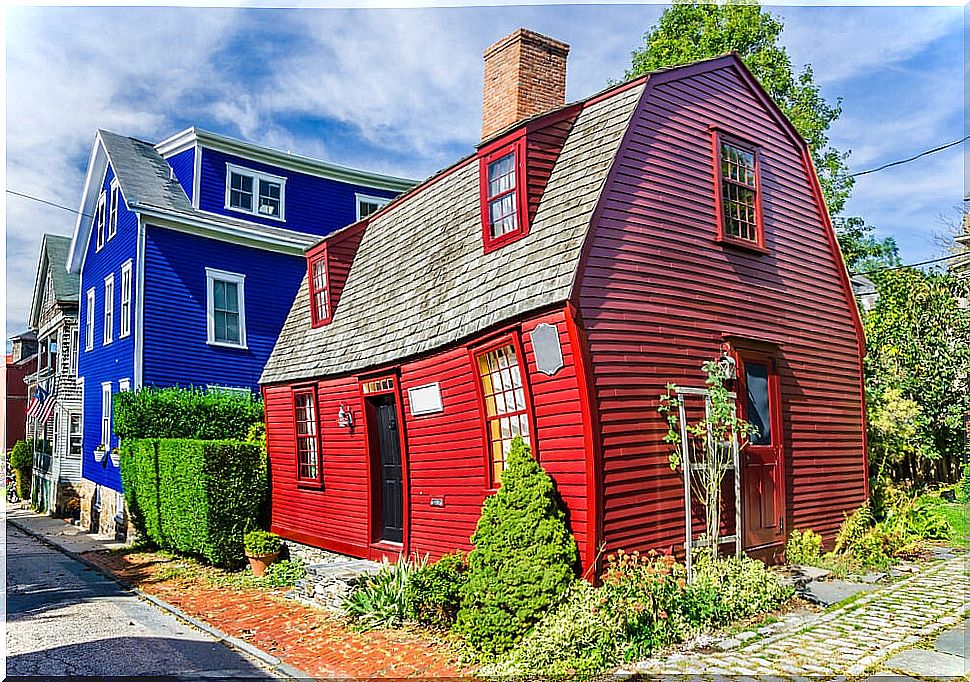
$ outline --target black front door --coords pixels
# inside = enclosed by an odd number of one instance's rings
[[[385,395],[374,398],[375,418],[375,433],[378,449],[378,469],[380,492],[380,508],[379,519],[380,539],[393,542],[403,542],[403,509],[401,453],[395,400],[393,395]]]

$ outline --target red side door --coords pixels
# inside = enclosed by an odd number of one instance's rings
[[[753,435],[741,454],[742,474],[742,500],[743,546],[747,550],[783,543],[785,539],[785,500],[783,435],[781,431],[780,404],[780,384],[773,358],[768,354],[741,351],[739,360],[739,406],[743,417],[757,428],[757,433]]]

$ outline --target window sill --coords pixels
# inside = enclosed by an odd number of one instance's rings
[[[403,547],[403,542],[397,542],[385,540],[379,540],[371,543],[370,548],[381,551],[400,551]]]
[[[111,345],[112,341],[112,340],[109,339],[109,340],[103,342],[102,346],[106,346]]]
[[[128,337],[130,336],[130,332],[126,332],[119,335],[119,339],[123,339]]]
[[[297,487],[299,490],[311,492],[321,492],[325,489],[321,482],[309,481],[297,481]]]
[[[721,237],[714,241],[720,245],[738,250],[747,251],[759,255],[770,255],[770,250],[756,243],[734,238],[726,237]]]
[[[248,346],[244,344],[242,345],[238,344],[234,344],[223,342],[213,341],[209,340],[211,341],[207,341],[207,345],[214,347],[223,348],[227,348],[240,350],[244,350],[248,351]]]
[[[224,209],[233,213],[251,217],[249,218],[256,217],[268,219],[281,223],[285,223],[285,216],[275,216],[268,214],[260,214],[262,213],[248,211],[236,208],[226,205]]]

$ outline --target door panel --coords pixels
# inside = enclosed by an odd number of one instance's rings
[[[396,542],[403,542],[403,491],[401,455],[396,406],[393,396],[387,395],[375,399],[375,427],[378,450],[380,509],[380,515],[378,526],[381,540]]]
[[[743,544],[746,549],[783,542],[785,538],[784,523],[785,513],[783,467],[783,440],[781,432],[779,382],[772,357],[760,354],[741,354],[741,384],[740,405],[744,418],[756,428],[742,454],[742,494]]]

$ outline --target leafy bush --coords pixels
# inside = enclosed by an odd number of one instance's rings
[[[687,583],[687,570],[670,555],[660,555],[652,550],[647,554],[618,552],[607,559],[607,567],[602,577],[607,609],[619,616],[627,643],[623,656],[627,660],[644,657],[654,650],[682,638],[687,626],[682,611],[682,599]]]
[[[405,594],[412,575],[425,567],[425,562],[417,557],[412,561],[400,556],[395,564],[389,563],[385,556],[381,569],[373,575],[361,578],[342,604],[345,613],[352,618],[360,629],[374,629],[394,627],[406,622],[408,615]]]
[[[793,590],[782,585],[779,579],[763,562],[746,556],[713,558],[708,555],[700,555],[694,570],[694,579],[687,589],[684,610],[688,622],[697,625],[719,625],[742,619],[775,609],[792,596]]]
[[[957,488],[957,497],[958,501],[964,504],[970,503],[970,460],[962,466],[962,475]]]
[[[406,612],[409,619],[427,625],[448,628],[454,624],[461,598],[461,588],[468,582],[468,566],[465,558],[460,552],[444,555],[439,561],[418,569],[411,575],[404,594]]]
[[[183,439],[137,439],[124,441],[122,448],[121,471],[126,500],[136,529],[159,547],[202,557],[215,565],[234,565],[243,558],[243,534],[255,524],[256,515],[267,492],[266,458],[257,445],[235,441],[207,441]]]
[[[122,439],[159,438],[175,438],[209,440],[246,440],[253,425],[263,421],[263,402],[253,394],[245,394],[176,387],[164,388],[145,387],[136,391],[119,392],[114,395],[114,432]]]
[[[542,618],[520,643],[492,665],[485,666],[480,672],[485,676],[522,676],[532,673],[541,673],[544,678],[559,678],[591,675],[614,666],[620,657],[626,634],[622,620],[616,612],[610,608],[602,589],[596,589],[584,581],[576,581],[559,607]]]
[[[303,579],[307,573],[305,564],[300,559],[285,559],[283,560],[274,562],[267,567],[262,577],[256,578],[262,586],[281,588],[291,587],[299,580]]]
[[[851,514],[846,514],[836,536],[835,545],[835,552],[840,553],[850,549],[857,544],[862,537],[875,525],[875,520],[871,511],[870,503],[868,500]]]
[[[788,563],[798,565],[811,566],[819,564],[821,560],[822,537],[809,528],[803,532],[795,528],[790,535],[786,544],[786,559]]]
[[[11,452],[9,462],[15,473],[17,484],[17,492],[20,499],[28,499],[30,496],[33,461],[33,453],[31,445],[25,440],[19,440],[15,443]]]
[[[280,536],[264,530],[256,529],[245,534],[243,541],[246,555],[261,556],[278,554],[282,549],[283,544]]]
[[[553,482],[531,455],[530,450],[518,436],[512,443],[498,493],[485,500],[477,528],[471,538],[475,548],[469,555],[470,576],[461,591],[462,598],[455,629],[481,658],[492,658],[509,650],[560,597],[575,579],[578,565],[578,550],[566,523],[565,514],[557,498]]]

